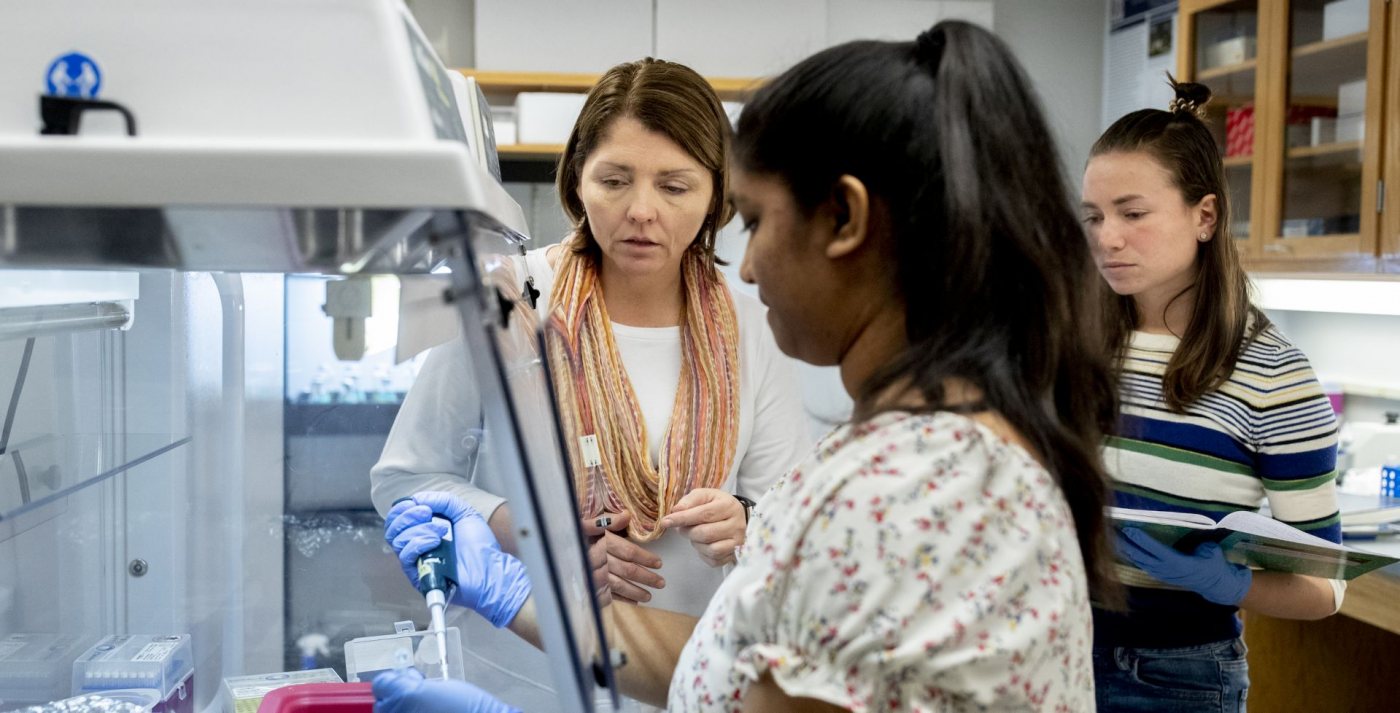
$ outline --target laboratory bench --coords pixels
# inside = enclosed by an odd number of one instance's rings
[[[1268,713],[1298,711],[1358,712],[1393,711],[1400,707],[1395,682],[1400,680],[1400,563],[1363,575],[1349,582],[1340,613],[1318,621],[1286,620],[1246,613],[1244,619],[1245,640],[1249,650],[1250,676],[1249,709]],[[1346,545],[1400,558],[1400,538],[1391,535],[1388,539],[1345,541]],[[1342,511],[1358,507],[1356,496],[1342,495]]]

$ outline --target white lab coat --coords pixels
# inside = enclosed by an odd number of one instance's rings
[[[482,412],[464,341],[459,338],[431,350],[398,415],[380,459],[371,472],[373,504],[382,515],[396,499],[424,490],[443,490],[459,495],[487,518],[504,502],[504,490],[490,464],[489,450],[481,451]],[[731,290],[738,318],[740,385],[739,436],[735,459],[724,488],[756,500],[809,450],[811,443],[802,404],[796,363],[780,352],[766,323],[766,309],[754,298]],[[680,369],[679,328],[653,330],[615,325],[615,334],[624,364],[642,403],[653,459],[666,429]],[[656,591],[650,605],[700,616],[725,573],[702,562],[686,538],[669,532],[645,547],[662,558],[666,587]],[[519,686],[506,685],[513,672],[534,671],[546,682],[548,666],[541,655],[506,632],[495,632],[474,617],[464,619],[464,647],[470,652],[491,651],[489,658],[501,665],[500,680],[467,677],[528,711],[548,701],[510,696]],[[524,260],[541,293],[541,312],[546,308],[554,278],[543,248],[529,252]]]

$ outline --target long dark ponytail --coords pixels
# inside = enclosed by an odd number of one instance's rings
[[[951,379],[966,380],[982,390],[987,406],[1003,415],[1036,449],[1059,482],[1072,510],[1091,585],[1101,602],[1118,602],[1103,510],[1109,492],[1100,454],[1102,439],[1116,417],[1116,394],[1096,310],[1099,281],[1070,199],[1054,142],[1029,83],[1008,48],[992,34],[968,22],[942,21],[914,42],[855,41],[817,53],[768,84],[748,103],[740,119],[734,149],[739,167],[783,178],[804,210],[815,210],[843,174],[855,176],[887,207],[893,223],[893,270],[906,311],[907,350],[863,386],[858,404],[894,385],[908,386],[935,407],[944,403],[944,383]]]

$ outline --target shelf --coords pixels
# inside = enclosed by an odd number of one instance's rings
[[[588,92],[602,75],[590,73],[561,73],[486,71],[467,68],[458,70],[464,75],[475,79],[484,92],[507,93],[532,92]],[[721,99],[728,100],[741,99],[762,84],[761,78],[729,78],[713,77],[707,79]]]
[[[1356,34],[1300,46],[1292,51],[1291,74],[1289,88],[1292,103],[1303,101],[1311,103],[1320,101],[1335,107],[1337,87],[1344,82],[1365,78],[1367,67],[1368,32]]]
[[[1256,77],[1257,59],[1251,59],[1241,63],[1200,70],[1193,81],[1207,85],[1212,91],[1213,99],[1210,106],[1218,106],[1222,105],[1235,106],[1251,103],[1254,99],[1256,87]]]
[[[4,454],[0,454],[0,522],[82,490],[149,461],[190,442],[191,438],[162,434],[139,434],[29,435],[14,433]]]
[[[557,160],[565,148],[563,144],[510,144],[497,146],[497,151],[501,160]]]
[[[1220,10],[1229,6],[1237,4],[1238,0],[1183,0],[1181,3],[1182,12],[1189,13],[1201,13],[1213,10]]]
[[[1329,259],[1343,259],[1360,251],[1360,234],[1327,234],[1304,236],[1280,236],[1264,243],[1261,257],[1264,261],[1277,260],[1294,261],[1298,260]]]
[[[1276,240],[1287,241],[1310,240],[1329,240],[1338,241],[1359,239],[1359,234],[1351,233],[1346,234],[1328,234],[1300,236],[1279,236]]]
[[[1363,31],[1358,33],[1329,40],[1318,41],[1299,46],[1292,50],[1292,55],[1295,60],[1313,56],[1324,56],[1334,53],[1355,51],[1359,46],[1363,59],[1365,46],[1368,40],[1369,32]]]
[[[1345,394],[1349,396],[1357,396],[1400,401],[1400,385],[1377,383],[1353,382],[1344,381],[1339,384]]]
[[[1248,168],[1252,166],[1253,159],[1253,155],[1244,155],[1242,156],[1235,156],[1225,157],[1222,161],[1223,166],[1228,169],[1233,168]]]
[[[1360,172],[1362,166],[1362,142],[1345,142],[1293,148],[1286,151],[1288,163],[1284,170],[1289,171],[1317,169],[1338,169],[1348,173]]]
[[[1350,153],[1356,153],[1355,159],[1359,162],[1361,158],[1360,153],[1363,147],[1363,143],[1359,141],[1353,142],[1344,142],[1292,148],[1287,151],[1288,159],[1300,159],[1344,155]]]
[[[1244,62],[1205,69],[1199,71],[1195,81],[1203,83],[1230,77],[1234,75],[1249,74],[1252,78],[1257,66],[1257,59],[1249,59]]]

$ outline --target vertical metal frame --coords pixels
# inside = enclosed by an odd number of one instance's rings
[[[511,399],[504,360],[490,333],[505,317],[494,288],[484,284],[476,268],[476,256],[470,241],[476,226],[474,217],[460,210],[438,218],[451,245],[447,262],[451,269],[451,299],[458,309],[462,328],[487,423],[496,424],[487,434],[498,467],[504,470],[519,553],[530,574],[542,646],[551,659],[559,712],[568,713],[592,713],[596,686],[612,684],[612,675],[600,613],[594,603],[592,621],[595,627],[600,659],[587,662],[580,657],[580,634],[572,629],[566,611],[570,601],[554,574],[561,555],[544,535],[545,524],[540,518],[542,497],[536,478],[549,475],[533,473],[520,441],[522,430],[518,406]],[[588,557],[580,534],[578,544],[585,563]],[[558,462],[560,474],[568,471],[561,457]],[[616,688],[608,686],[616,706]],[[557,417],[553,430],[558,435]],[[577,517],[568,525],[576,527]]]

